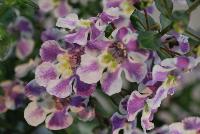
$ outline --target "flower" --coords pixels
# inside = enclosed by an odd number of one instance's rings
[[[54,96],[49,95],[44,87],[40,86],[36,83],[36,80],[33,80],[27,84],[26,87],[26,95],[31,101],[25,109],[24,114],[25,119],[29,125],[33,126],[37,126],[43,122],[45,121],[45,126],[50,129],[53,130],[58,130],[63,129],[68,127],[72,124],[73,120],[73,118],[69,111],[70,111],[77,114],[80,119],[85,121],[90,120],[92,120],[94,116],[94,110],[91,108],[87,107],[88,99],[80,96],[73,96],[70,98],[63,98],[65,99],[58,98]]]
[[[79,75],[80,79],[81,80],[87,83],[95,83],[99,81],[100,80],[103,91],[107,94],[110,95],[117,93],[121,91],[122,84],[121,73],[124,71],[126,79],[131,82],[140,82],[145,78],[147,71],[147,67],[145,63],[145,62],[148,58],[149,55],[147,51],[138,48],[137,39],[137,35],[133,33],[130,29],[126,28],[121,28],[121,29],[114,30],[112,35],[114,39],[113,40],[111,39],[107,46],[103,49],[103,51],[100,55],[94,56],[87,54],[83,55],[81,58],[81,62],[80,66],[77,70],[77,74]],[[108,69],[104,73],[103,72],[104,69]],[[101,74],[103,73],[103,77]],[[96,76],[95,78],[93,77]]]
[[[0,113],[5,112],[8,110],[12,110],[16,109],[20,107],[24,104],[25,99],[24,90],[24,86],[22,82],[18,81],[14,81],[6,80],[8,81],[4,81],[0,83],[0,86],[3,90],[3,95],[0,96]]]
[[[50,94],[60,98],[65,98],[71,95],[72,94],[72,90],[74,90],[75,94],[83,96],[90,96],[93,92],[96,86],[95,84],[89,84],[82,82],[76,74],[77,67],[79,66],[80,62],[80,58],[82,54],[84,51],[82,47],[77,45],[77,46],[73,45],[72,47],[68,48],[68,50],[62,49],[56,41],[52,40],[53,41],[48,41],[44,42],[41,49],[40,50],[41,59],[43,60],[42,64],[41,64],[36,68],[35,75],[36,82],[41,86],[43,86],[47,88],[47,92]],[[51,49],[54,48],[53,50]]]

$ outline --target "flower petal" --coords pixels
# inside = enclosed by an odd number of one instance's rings
[[[22,39],[17,43],[16,48],[16,54],[19,59],[23,60],[32,53],[34,47],[34,43],[32,39],[23,39],[25,38]]]
[[[28,124],[32,126],[37,126],[42,123],[45,119],[46,118],[46,114],[44,110],[36,103],[38,102],[30,102],[26,108],[25,109],[24,113],[24,117]]]
[[[52,63],[48,62],[44,62],[41,64],[36,68],[35,75],[36,82],[41,86],[42,86],[46,87],[51,79],[52,80],[53,80],[57,78],[57,72],[55,67]]]
[[[79,20],[78,21],[78,17],[77,14],[71,13],[73,14],[69,14],[64,18],[58,18],[56,25],[57,27],[66,28],[70,29],[71,30],[75,29],[77,25]]]
[[[77,70],[77,74],[80,78],[80,80],[86,83],[90,84],[97,83],[100,79],[102,77],[103,67],[101,67],[101,66],[98,62],[98,58],[94,56],[92,56],[88,54],[85,54],[81,56],[81,64],[79,68]]]
[[[195,129],[196,130],[200,130],[200,118],[198,117],[189,117],[187,118],[186,118],[182,121],[184,125],[184,128],[187,130]]]
[[[106,72],[104,73],[102,78],[100,82],[101,82],[101,85],[102,89],[106,94],[111,95],[118,93],[121,91],[122,85],[121,70],[117,70],[114,72]]]
[[[129,60],[128,60],[124,62],[122,66],[123,70],[124,70],[126,79],[131,82],[141,82],[145,77],[147,73],[147,65],[144,63],[134,63]]]
[[[108,9],[107,9],[103,12],[101,13],[100,17],[103,22],[107,24],[108,24],[115,20],[119,18],[119,8],[110,8]]]
[[[152,75],[153,79],[155,82],[160,81],[164,81],[167,77],[169,73],[172,69],[170,68],[165,68],[159,65],[155,65],[153,68]]]
[[[58,54],[62,53],[64,51],[62,51],[60,46],[59,45],[57,41],[53,40],[47,40],[49,41],[45,41],[42,45],[42,46],[40,50],[40,55],[42,60],[48,62],[52,62],[56,60]]]
[[[62,79],[51,80],[47,87],[47,92],[50,94],[55,96],[59,98],[65,98],[69,96],[72,92],[72,85],[73,79],[71,78],[67,78],[69,79],[61,80]]]
[[[112,134],[118,134],[120,130],[124,128],[126,123],[126,117],[121,115],[117,113],[114,113],[112,117],[111,116],[112,130]]]
[[[64,37],[64,40],[69,43],[75,43],[80,45],[83,46],[87,44],[88,35],[89,33],[89,29],[87,28],[80,28],[76,33],[68,34]]]
[[[52,130],[57,130],[64,129],[68,127],[72,124],[73,120],[72,116],[68,113],[67,114],[66,110],[61,110],[63,111],[58,111],[47,116],[45,123],[46,127]]]
[[[79,119],[83,121],[90,121],[94,119],[95,117],[95,109],[91,108],[86,108],[88,107],[85,108],[79,112],[78,113]]]
[[[83,82],[78,78],[80,77],[76,77],[76,79],[74,85],[74,89],[76,93],[76,95],[80,96],[84,96],[82,97],[87,96],[91,96],[91,95],[94,91],[96,88],[96,84],[88,84]]]
[[[36,83],[36,80],[33,80],[29,82],[25,87],[25,95],[31,100],[36,100],[42,93],[46,92],[46,89],[44,87],[40,86]]]
[[[128,121],[132,121],[135,120],[136,116],[138,113],[139,112],[144,108],[145,102],[147,98],[148,95],[144,94],[144,95],[141,94],[137,91],[133,91],[128,101],[127,107],[128,115]]]
[[[119,110],[121,114],[127,114],[127,109],[128,101],[130,96],[129,95],[125,97],[120,101],[119,108]]]

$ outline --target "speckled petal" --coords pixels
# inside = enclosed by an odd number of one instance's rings
[[[136,116],[138,113],[139,112],[142,110],[145,104],[145,102],[147,98],[148,95],[144,94],[144,95],[141,94],[137,91],[133,91],[128,101],[127,107],[128,115],[128,121],[132,121],[135,120]]]
[[[24,117],[28,124],[32,126],[37,126],[42,123],[45,119],[46,118],[46,114],[42,107],[41,107],[36,103],[38,102],[32,102],[30,103],[29,103],[27,107],[25,109],[24,113]]]
[[[125,73],[125,76],[128,81],[133,82],[141,82],[145,77],[147,73],[147,68],[146,64],[141,62],[142,63],[137,63],[136,61],[136,63],[129,61],[131,60],[127,60],[123,63],[122,67]]]
[[[46,89],[43,87],[38,85],[35,80],[33,80],[29,82],[25,87],[25,95],[31,100],[37,100],[37,99],[41,94],[42,96],[42,93],[46,92]]]
[[[155,65],[153,68],[152,75],[153,79],[155,82],[160,81],[164,81],[167,77],[170,71],[174,69],[172,68],[173,69],[169,68],[165,68],[159,65]]]
[[[188,130],[193,130],[191,129],[198,130],[200,131],[200,117],[189,117],[187,118],[186,118],[182,121],[185,129]]]
[[[128,96],[130,95],[126,96],[120,101],[119,105],[119,109],[120,113],[126,115],[127,113],[127,109],[128,101],[130,96]]]
[[[105,11],[101,13],[100,17],[103,22],[107,24],[108,24],[113,21],[119,18],[119,8],[110,8],[106,10],[103,10]]]
[[[48,62],[44,62],[41,64],[36,68],[35,75],[36,82],[41,86],[47,87],[46,86],[48,85],[49,81],[53,80],[57,78],[57,72],[55,67],[52,63]]]
[[[89,33],[89,29],[85,28],[81,28],[75,33],[67,34],[64,38],[65,41],[69,43],[75,43],[80,45],[83,46],[87,44],[88,35]]]
[[[75,83],[74,84],[74,88],[76,95],[81,96],[91,96],[93,92],[94,92],[96,88],[96,84],[88,84],[83,82],[78,78],[80,77],[76,77]]]
[[[117,113],[114,113],[111,118],[112,130],[112,134],[118,134],[120,130],[124,128],[126,124],[127,118],[126,120],[126,116],[123,116]]]
[[[67,128],[72,124],[73,120],[72,116],[65,110],[60,110],[62,111],[58,111],[47,116],[45,123],[45,126],[51,130],[58,130]]]
[[[111,95],[115,94],[120,92],[122,87],[122,82],[121,73],[122,71],[118,69],[119,70],[117,70],[114,72],[106,72],[104,73],[102,78],[100,82],[101,82],[101,85],[102,89],[106,94]]]
[[[70,78],[64,80],[60,79],[52,80],[50,81],[47,87],[47,92],[50,94],[55,96],[59,98],[65,98],[69,96],[72,92],[72,84],[73,80],[70,76]]]
[[[63,51],[59,45],[57,41],[53,40],[47,40],[49,41],[45,41],[42,45],[40,49],[40,55],[42,60],[48,62],[52,62],[56,60],[58,54],[62,53]]]
[[[97,83],[100,79],[102,76],[103,71],[103,67],[98,63],[98,58],[94,56],[87,54],[85,54],[81,56],[81,64],[79,68],[77,70],[77,74],[80,78],[80,80],[86,83],[90,84]]]

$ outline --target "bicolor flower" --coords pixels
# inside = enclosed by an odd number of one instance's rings
[[[118,28],[127,27],[133,28],[131,24],[130,17],[133,12],[134,12],[135,8],[133,5],[133,1],[127,0],[114,0],[116,1],[108,0],[104,0],[103,2],[104,8],[104,12],[108,12],[109,10],[113,8],[118,9],[117,17],[119,18],[113,20],[112,23],[114,26]]]
[[[70,108],[72,112],[77,114],[78,118],[83,121],[90,121],[94,119],[95,117],[95,112],[94,108],[88,106],[89,98],[89,97],[73,96],[72,98],[71,96],[70,104]]]
[[[69,32],[68,34],[63,37],[66,42],[73,44],[74,43],[83,46],[87,45],[88,41],[88,39],[91,40],[93,40],[100,36],[103,32],[101,31],[105,30],[105,27],[100,25],[98,20],[94,17],[95,18],[84,19],[86,20],[81,19],[79,20],[77,15],[75,14],[70,14],[63,18],[59,18],[57,21],[56,26],[63,28],[66,28],[70,30],[74,30],[73,32]]]
[[[73,120],[72,116],[68,113],[68,105],[67,100],[63,100],[56,98],[53,97],[46,93],[46,89],[43,87],[38,85],[35,80],[33,80],[27,84],[26,89],[26,94],[29,99],[32,100],[25,109],[24,113],[24,117],[28,124],[32,126],[37,126],[43,122],[45,121],[45,126],[50,129],[52,130],[56,130],[63,129],[68,127],[72,124]]]
[[[144,130],[144,131],[149,130],[151,130],[154,126],[154,125],[151,121],[153,120],[153,116],[154,114],[160,106],[162,101],[169,95],[173,95],[179,84],[179,80],[181,79],[181,72],[185,72],[189,71],[198,65],[199,62],[198,59],[196,59],[192,57],[185,57],[181,56],[176,58],[171,58],[163,60],[160,64],[161,65],[156,65],[154,66],[152,74],[153,78],[153,83],[157,82],[158,81],[162,81],[162,82],[161,86],[159,86],[155,93],[153,97],[146,100],[146,104],[143,110],[143,114],[141,120],[142,126]]]
[[[57,97],[61,98],[65,98],[71,95],[73,90],[74,91],[76,95],[85,96],[90,96],[93,92],[95,89],[96,85],[94,84],[89,84],[82,82],[76,74],[77,67],[79,66],[80,62],[80,58],[83,53],[84,53],[84,49],[80,46],[76,45],[72,45],[71,47],[66,50],[61,48],[57,42],[53,40],[49,41],[44,42],[40,50],[41,59],[43,60],[43,63],[39,65],[36,69],[35,76],[37,82],[40,86],[44,86],[47,90],[48,93]]]
[[[136,128],[136,121],[128,122],[126,117],[125,115],[121,115],[118,113],[114,113],[111,118],[110,121],[111,119],[112,129],[112,134],[119,134],[120,130],[124,130],[122,131],[126,134],[143,134],[143,132]]]
[[[11,110],[13,110],[22,106],[25,100],[24,89],[24,85],[19,81],[13,81],[7,80],[9,81],[4,81],[0,83],[0,86],[3,90],[3,94],[5,95],[0,96],[0,110],[1,112],[5,112],[10,109]]]
[[[121,91],[122,83],[121,73],[124,72],[125,74],[126,79],[131,82],[140,82],[145,78],[147,71],[147,67],[145,63],[145,62],[148,58],[149,54],[147,51],[138,49],[137,40],[137,35],[131,32],[130,29],[126,28],[122,28],[113,32],[113,38],[114,38],[111,42],[99,56],[94,56],[87,54],[83,55],[81,58],[81,64],[77,71],[78,76],[79,74],[80,80],[81,80],[87,83],[95,83],[99,81],[100,80],[103,91],[107,94],[110,95],[117,93]],[[108,69],[103,73],[102,77],[102,73],[104,69]]]
[[[166,44],[166,47],[169,47],[167,48],[178,53],[182,55],[186,54],[190,51],[190,47],[188,39],[189,37],[186,36],[181,34],[175,33],[171,34],[173,35],[165,35],[161,38],[162,42]]]

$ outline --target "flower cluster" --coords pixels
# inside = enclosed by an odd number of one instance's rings
[[[110,119],[113,134],[118,134],[122,128],[125,134],[132,133],[143,133],[138,129],[136,129],[137,118],[138,113],[142,111],[141,124],[144,134],[148,130],[152,130],[154,127],[153,119],[154,115],[158,110],[163,100],[169,95],[173,95],[181,83],[183,77],[183,73],[188,73],[198,66],[200,59],[195,53],[189,54],[191,48],[187,36],[173,32],[162,36],[160,40],[164,46],[162,49],[172,57],[162,59],[156,51],[142,47],[139,41],[139,32],[131,22],[130,17],[133,12],[139,7],[143,9],[150,7],[153,2],[152,0],[145,1],[133,0],[104,0],[103,5],[103,11],[95,17],[91,17],[87,19],[80,19],[77,14],[73,13],[63,15],[59,17],[56,24],[61,30],[59,37],[55,38],[49,40],[45,39],[40,49],[41,64],[37,66],[35,73],[35,79],[31,81],[26,85],[25,92],[27,96],[31,101],[26,108],[24,112],[24,116],[29,125],[36,126],[45,121],[46,127],[52,130],[57,130],[69,127],[73,122],[73,117],[77,116],[81,120],[87,121],[92,120],[95,116],[95,111],[89,100],[98,86],[101,86],[102,91],[109,96],[122,93],[124,81],[138,84],[138,89],[130,89],[131,93],[124,95],[119,104],[119,108],[118,112],[114,113]],[[189,118],[180,123],[176,123],[167,127],[167,133],[180,133],[199,132],[199,118]],[[54,8],[49,3],[45,3],[45,10],[53,10]],[[176,130],[177,126],[182,129]],[[108,32],[108,28],[113,29]],[[41,0],[40,7],[43,4]]]

